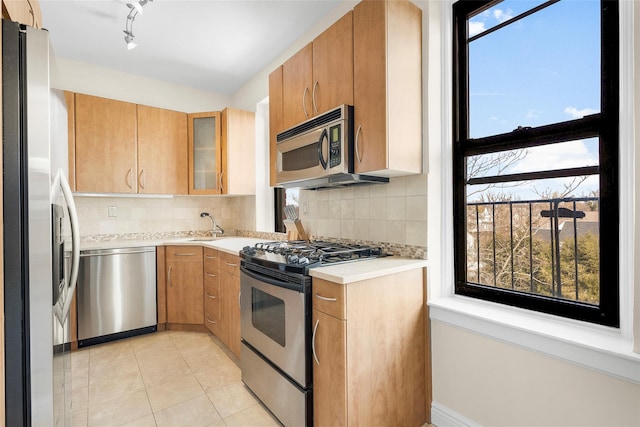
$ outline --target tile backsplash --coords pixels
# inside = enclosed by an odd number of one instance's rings
[[[307,190],[299,192],[300,217],[307,233],[320,237],[371,242],[380,242],[426,248],[427,236],[427,174],[392,178],[388,184],[369,185],[313,191]]]
[[[211,231],[212,224],[210,218],[201,218],[200,213],[206,211],[215,217],[217,224],[226,230],[255,230],[255,196],[226,197],[184,196],[176,196],[172,198],[100,197],[84,196],[76,193],[75,200],[78,211],[81,239],[89,236],[140,233],[199,231]]]

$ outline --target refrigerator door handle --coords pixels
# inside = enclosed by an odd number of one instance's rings
[[[80,245],[79,222],[77,216],[77,212],[71,189],[63,171],[59,168],[54,181],[54,194],[56,189],[60,188],[66,201],[69,213],[69,217],[71,229],[72,248],[71,269],[71,273],[68,286],[69,287],[60,315],[61,322],[64,323],[69,313],[72,300],[75,292],[78,277],[80,254]]]

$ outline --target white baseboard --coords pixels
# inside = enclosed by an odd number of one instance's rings
[[[439,402],[432,402],[431,409],[431,424],[437,427],[481,427],[481,424],[475,422],[454,411],[446,406],[438,403]]]

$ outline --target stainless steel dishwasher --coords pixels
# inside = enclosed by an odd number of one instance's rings
[[[81,251],[77,287],[78,345],[81,347],[126,337],[155,331],[157,326],[156,273],[156,247],[125,248]]]

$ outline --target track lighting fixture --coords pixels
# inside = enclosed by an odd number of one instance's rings
[[[149,2],[153,2],[153,0],[140,0],[126,4],[130,11],[128,15],[127,15],[124,33],[126,34],[124,38],[127,45],[128,51],[134,48],[138,45],[133,41],[135,37],[133,33],[133,23],[137,15],[143,13],[143,7]]]

